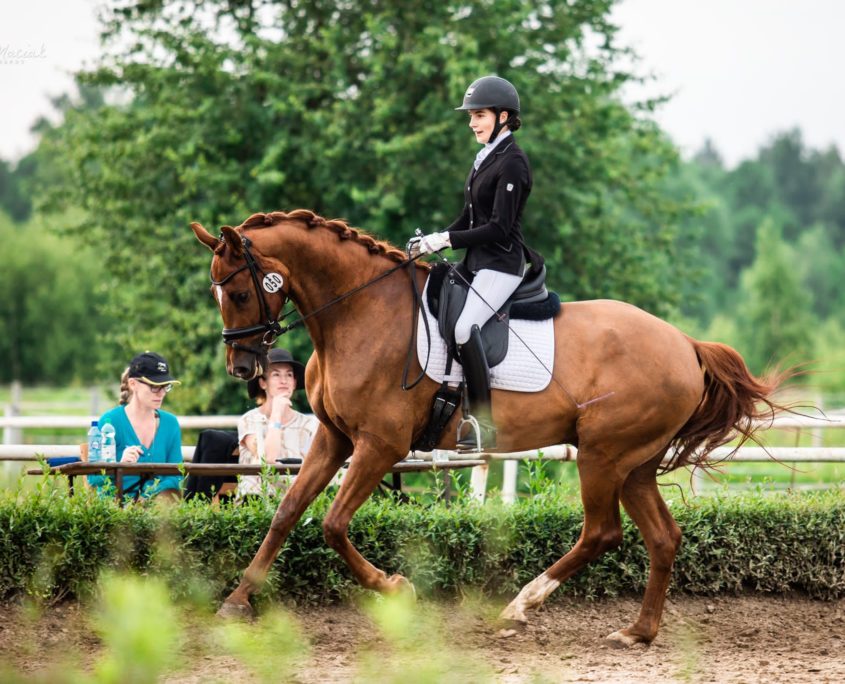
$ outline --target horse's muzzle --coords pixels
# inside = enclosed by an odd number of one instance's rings
[[[229,374],[244,381],[248,381],[254,378],[261,376],[267,366],[267,354],[258,355],[254,353],[230,349],[230,359],[227,365]]]

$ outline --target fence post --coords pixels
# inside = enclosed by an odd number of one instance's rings
[[[514,503],[516,499],[517,483],[518,461],[514,460],[506,460],[503,462],[504,466],[502,496],[503,501],[508,504]]]
[[[6,417],[15,417],[20,415],[22,389],[20,381],[15,380],[11,383],[10,390],[10,403],[6,405],[4,412]],[[21,428],[8,427],[4,428],[3,444],[17,444],[22,442],[22,432]]]
[[[823,447],[823,436],[822,431],[819,427],[811,428],[811,447]],[[824,415],[823,402],[823,397],[816,397],[816,401],[814,402],[819,411],[822,416]]]
[[[471,468],[471,496],[480,503],[484,503],[486,494],[486,490],[489,468],[489,462],[482,465]]]

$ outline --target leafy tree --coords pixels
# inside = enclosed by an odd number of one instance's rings
[[[794,239],[801,230],[815,221],[817,209],[822,196],[818,165],[810,160],[799,129],[794,129],[774,137],[771,143],[759,151],[759,162],[771,171],[778,196],[794,215],[794,220],[787,225],[785,235],[787,239]]]
[[[802,233],[799,237],[795,246],[795,268],[801,283],[812,298],[812,309],[818,318],[824,319],[845,311],[845,300],[842,293],[842,284],[845,279],[845,261],[841,252],[836,248],[830,235],[823,225],[818,224]]]
[[[193,385],[190,410],[225,409],[232,384],[222,374],[219,320],[207,291],[208,256],[186,228],[193,219],[212,226],[239,222],[255,211],[306,207],[328,216],[339,216],[401,244],[415,228],[440,229],[460,211],[462,182],[475,150],[461,115],[453,111],[469,81],[494,72],[515,82],[523,95],[525,128],[518,134],[535,167],[535,187],[525,224],[528,240],[548,256],[552,284],[569,298],[612,296],[629,300],[660,314],[677,306],[688,260],[678,241],[679,226],[690,208],[666,192],[665,179],[679,167],[675,149],[648,118],[653,101],[631,110],[619,103],[618,92],[636,77],[616,66],[622,52],[608,17],[613,0],[446,3],[336,1],[286,2],[204,0],[175,3],[126,1],[106,9],[103,36],[109,51],[99,68],[80,79],[88,88],[116,88],[130,96],[124,103],[68,110],[61,129],[45,134],[45,152],[54,156],[47,206],[78,205],[87,212],[75,235],[103,255],[108,271],[110,312],[126,321],[111,338],[111,358],[123,358],[140,340],[171,355]],[[282,342],[301,353],[308,341],[296,337]]]
[[[743,274],[741,286],[741,300],[739,308],[739,332],[744,343],[742,348],[751,369],[760,372],[770,365],[788,358],[792,363],[805,363],[811,360],[813,352],[812,337],[813,321],[810,296],[802,286],[795,264],[795,253],[783,240],[777,227],[770,221],[765,221],[758,230],[756,249],[757,256],[752,266]]]
[[[14,168],[9,162],[0,159],[0,211],[4,212],[15,221],[24,221],[29,217],[32,207],[24,186],[28,177],[32,175],[33,166],[31,162],[31,156],[23,158]]]
[[[55,237],[44,223],[35,220],[23,225],[15,225],[4,215],[0,213],[0,237],[5,255],[4,268],[0,270],[0,328],[5,332],[0,338],[0,355],[5,361],[0,367],[0,383],[9,381],[62,383],[77,380],[92,380],[96,375],[96,346],[98,337],[104,326],[100,303],[102,296],[97,278],[96,254],[88,249],[73,249],[71,240]]]

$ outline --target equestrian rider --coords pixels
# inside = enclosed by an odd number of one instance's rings
[[[482,449],[495,448],[495,429],[492,420],[488,369],[479,330],[508,299],[522,281],[527,259],[539,267],[543,258],[525,246],[521,228],[521,215],[532,186],[532,173],[527,156],[517,144],[513,134],[521,125],[519,96],[514,86],[504,78],[488,75],[473,82],[466,91],[460,110],[468,111],[470,126],[478,142],[485,145],[477,154],[464,187],[465,202],[462,213],[445,231],[430,234],[411,242],[411,255],[438,252],[445,248],[467,248],[462,264],[473,274],[472,285],[455,329],[455,340],[466,379],[470,410],[481,428],[480,442]],[[474,450],[478,442],[473,428],[457,440],[459,450]]]

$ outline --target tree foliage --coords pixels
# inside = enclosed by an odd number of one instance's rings
[[[102,295],[97,278],[96,253],[89,249],[73,249],[70,239],[57,237],[43,222],[33,220],[26,224],[15,224],[0,212],[0,240],[5,254],[3,267],[0,271],[0,328],[5,332],[0,337],[0,355],[5,361],[0,367],[0,383],[9,381],[62,383],[77,380],[93,380],[96,376],[96,357],[91,350],[96,349],[100,332],[106,327],[101,305]]]
[[[759,373],[767,367],[788,357],[797,362],[806,362],[812,358],[812,330],[811,298],[802,287],[799,275],[794,266],[794,257],[791,249],[781,238],[778,228],[771,222],[765,222],[759,227],[756,246],[757,256],[752,266],[743,274],[742,285],[743,298],[739,308],[740,318],[740,334],[745,339],[746,359],[752,369]]]
[[[46,135],[43,147],[55,160],[45,206],[81,206],[87,214],[75,235],[104,255],[111,313],[122,320],[111,338],[111,357],[123,360],[140,342],[170,355],[194,388],[187,409],[225,408],[232,384],[223,376],[218,316],[207,292],[209,254],[194,241],[187,224],[196,219],[212,227],[238,223],[253,212],[306,207],[330,217],[338,216],[402,245],[418,225],[426,231],[442,228],[460,211],[462,182],[475,150],[463,118],[453,110],[468,83],[481,74],[496,73],[515,82],[522,93],[524,129],[518,135],[534,164],[536,181],[525,222],[528,240],[548,256],[552,284],[568,298],[618,297],[663,314],[676,306],[687,263],[678,248],[677,229],[688,208],[665,191],[665,179],[678,165],[675,149],[648,118],[649,102],[639,110],[620,105],[618,92],[634,76],[615,67],[620,53],[608,15],[614,0],[458,3],[295,1],[277,2],[208,0],[201,2],[123,2],[105,11],[103,35],[107,51],[98,69],[80,76],[85,87],[124,92],[123,103],[70,109],[61,128]],[[303,354],[308,342],[301,337],[282,342]]]

